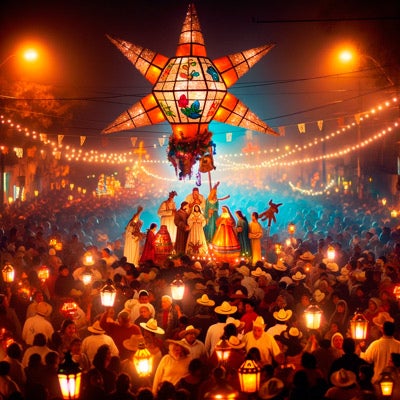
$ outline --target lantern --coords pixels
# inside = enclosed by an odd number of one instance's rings
[[[51,238],[49,242],[49,246],[51,247],[55,247],[57,242],[57,239],[55,238]]]
[[[102,305],[106,307],[112,307],[114,304],[115,299],[116,295],[116,289],[112,284],[112,280],[108,279],[105,285],[100,291],[101,301]]]
[[[89,270],[85,270],[82,275],[82,280],[84,284],[85,285],[89,285],[92,281],[93,277],[93,273]]]
[[[391,397],[393,389],[394,381],[389,372],[384,372],[382,373],[381,374],[381,378],[379,381],[379,386],[383,397]]]
[[[282,248],[281,244],[277,243],[276,245],[275,243],[275,252],[278,256],[281,252],[282,250]]]
[[[78,363],[73,362],[72,357],[70,352],[66,352],[64,362],[59,365],[58,373],[58,378],[63,398],[63,399],[68,400],[78,399],[80,395],[80,389],[82,373]]]
[[[393,293],[398,301],[399,299],[400,301],[400,285],[396,285],[394,288]]]
[[[333,261],[335,258],[335,249],[332,245],[328,246],[327,253],[327,257],[329,261]]]
[[[386,206],[387,203],[387,199],[386,198],[382,198],[381,202],[383,206]]]
[[[72,319],[75,315],[77,311],[78,307],[76,303],[72,300],[66,300],[68,301],[64,302],[60,310],[64,317]]]
[[[151,375],[153,366],[153,357],[142,341],[138,346],[138,350],[135,353],[133,357],[133,361],[135,368],[137,372],[140,377],[146,377]]]
[[[171,295],[174,300],[182,300],[184,295],[185,286],[183,281],[181,280],[179,276],[177,276],[175,280],[171,283]]]
[[[83,265],[87,266],[91,266],[95,264],[94,258],[92,253],[88,251],[88,252],[85,253],[83,257]]]
[[[222,339],[217,342],[217,343],[215,347],[215,351],[219,362],[221,364],[226,364],[227,360],[228,360],[231,353],[231,347],[226,339]]]
[[[44,265],[43,265],[39,268],[38,273],[38,278],[43,282],[44,282],[49,278],[50,272],[48,267]]]
[[[57,241],[54,248],[55,248],[56,251],[62,251],[63,247],[63,245],[62,241],[58,240]]]
[[[12,265],[8,262],[6,262],[2,270],[2,274],[3,280],[5,283],[12,283],[14,280],[15,271]]]
[[[252,393],[258,391],[260,383],[260,373],[261,369],[260,368],[255,361],[251,360],[246,360],[241,366],[238,371],[240,383],[241,391],[247,393]]]
[[[294,234],[296,230],[296,226],[292,221],[290,224],[289,222],[288,228],[288,232],[291,236],[294,235]]]
[[[315,305],[316,304],[312,304],[308,306],[304,312],[305,316],[306,323],[306,327],[309,329],[313,329],[314,330],[319,329],[321,321],[322,311],[319,306]]]
[[[356,312],[354,316],[350,321],[350,323],[351,337],[356,340],[365,340],[367,335],[368,321],[363,314],[359,313]]]

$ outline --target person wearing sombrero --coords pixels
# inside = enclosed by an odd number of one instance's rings
[[[159,364],[155,373],[152,388],[154,394],[156,395],[160,384],[164,381],[169,381],[174,385],[178,383],[179,380],[189,372],[189,364],[191,360],[190,355],[190,347],[184,342],[180,340],[167,339],[166,342],[168,345],[168,354],[164,355]]]
[[[205,345],[206,351],[209,357],[211,356],[215,348],[215,346],[220,339],[223,334],[226,323],[227,317],[231,316],[237,312],[237,307],[232,305],[227,301],[223,301],[221,305],[215,307],[214,310],[217,318],[217,322],[209,327],[206,334]]]
[[[291,310],[287,308],[281,308],[278,310],[273,312],[273,317],[275,321],[275,325],[269,327],[267,331],[266,332],[272,336],[278,335],[276,336],[278,336],[284,331],[286,331],[290,323],[290,319],[291,319],[293,314],[292,310]]]
[[[187,345],[189,346],[190,350],[190,359],[199,358],[205,361],[207,357],[207,353],[206,352],[204,343],[197,339],[200,333],[200,330],[196,328],[192,325],[188,325],[187,327],[178,334],[179,338]]]
[[[243,340],[245,344],[246,352],[253,347],[257,347],[260,351],[261,359],[261,365],[272,364],[274,361],[280,364],[284,361],[284,357],[279,346],[273,336],[269,335],[265,330],[265,326],[264,320],[262,316],[258,316],[254,322],[253,320],[253,326],[252,330],[244,335]]]
[[[346,400],[356,398],[361,394],[361,390],[357,384],[357,378],[355,373],[349,370],[342,368],[332,374],[330,380],[333,386],[326,391],[325,395],[325,399],[338,400]]]
[[[216,316],[214,312],[215,301],[209,298],[208,294],[203,294],[202,296],[196,299],[196,305],[194,309],[194,315],[189,319],[191,324],[192,325],[197,327],[200,331],[197,339],[204,343],[205,343],[206,334],[210,326],[218,322]]]

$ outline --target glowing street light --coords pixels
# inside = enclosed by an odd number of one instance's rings
[[[13,53],[6,57],[0,64],[0,69],[12,59],[15,58],[20,58],[25,61],[31,63],[36,62],[39,58],[39,54],[37,50],[33,48],[27,48],[20,52]]]

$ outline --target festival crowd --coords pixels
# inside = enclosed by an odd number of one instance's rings
[[[243,194],[243,203],[233,196],[218,197],[218,182],[205,197],[196,187],[176,205],[177,192],[172,190],[166,197],[139,198],[132,207],[132,194],[120,194],[113,198],[82,196],[74,202],[68,202],[66,194],[51,193],[45,198],[13,205],[4,210],[1,220],[1,267],[10,262],[15,271],[14,282],[1,282],[0,301],[0,399],[57,400],[62,398],[57,372],[61,363],[69,356],[83,371],[80,400],[204,399],[213,397],[221,388],[237,393],[237,399],[248,399],[240,390],[238,370],[245,360],[253,360],[261,370],[259,391],[250,395],[254,399],[302,400],[307,399],[382,399],[379,383],[384,374],[394,381],[392,399],[400,399],[400,310],[395,288],[400,282],[400,227],[376,201],[339,200],[306,202],[281,196],[277,204],[261,193]],[[150,377],[140,378],[131,359],[143,343],[152,355],[153,368]],[[356,313],[362,314],[369,323],[365,341],[352,339],[349,322]],[[323,310],[320,326],[314,330],[307,327],[303,313],[312,304]],[[108,282],[117,290],[114,306],[106,307],[101,304],[101,290]],[[170,285],[178,277],[186,284],[183,300],[173,300]],[[231,349],[228,362],[219,361],[216,350],[222,342]],[[146,230],[142,217],[151,207],[155,212]],[[295,224],[296,232],[287,233],[288,222]],[[49,276],[41,279],[44,265],[49,271]],[[91,283],[85,283],[85,277],[90,271]]]

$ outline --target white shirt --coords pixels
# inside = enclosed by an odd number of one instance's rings
[[[207,355],[205,348],[205,344],[199,340],[196,339],[193,343],[193,344],[188,343],[188,342],[185,338],[181,340],[187,344],[190,348],[190,355],[189,355],[191,359],[199,358],[204,359]]]
[[[54,332],[54,329],[51,323],[44,317],[38,314],[30,317],[25,321],[22,332],[22,338],[28,346],[33,344],[34,336],[39,333],[43,333],[46,336],[47,340],[50,340]]]
[[[97,352],[98,348],[106,343],[110,348],[112,356],[118,356],[119,354],[118,348],[117,348],[113,339],[109,336],[105,334],[92,334],[83,339],[81,348],[81,352],[85,354],[89,360],[92,365],[94,357]]]
[[[210,358],[213,353],[214,349],[224,332],[224,328],[226,324],[225,322],[217,322],[209,327],[206,334],[205,343],[205,348],[207,353]]]
[[[250,348],[255,347],[259,349],[261,357],[261,364],[264,365],[268,364],[272,364],[273,358],[276,358],[281,352],[280,348],[275,340],[269,333],[263,332],[262,336],[258,339],[255,338],[253,332],[251,331],[244,335],[243,339],[245,343],[245,347],[247,352],[248,352]]]

